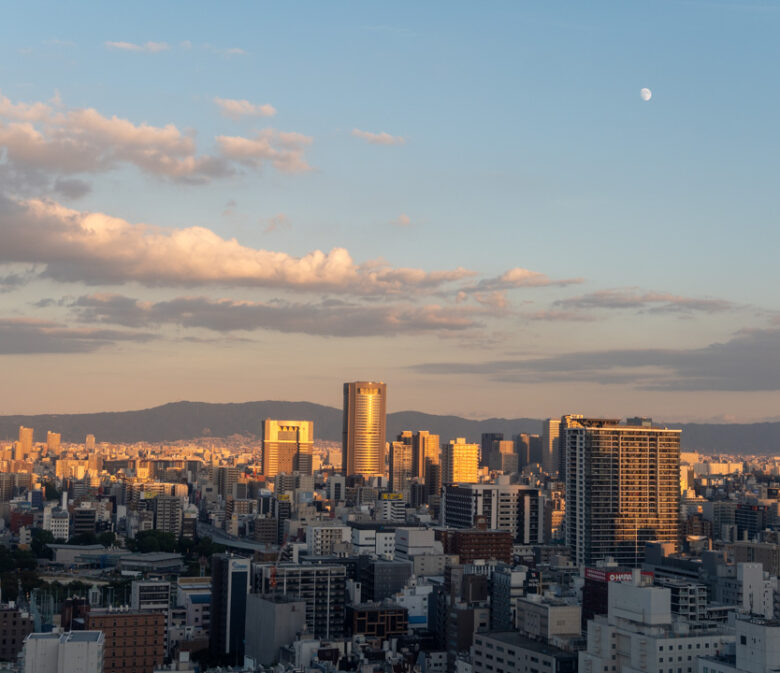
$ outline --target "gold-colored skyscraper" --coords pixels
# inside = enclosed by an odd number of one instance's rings
[[[298,472],[309,475],[312,473],[313,422],[309,421],[266,419],[263,424],[263,474],[267,477],[273,477],[280,473],[287,473]]]
[[[386,384],[381,382],[360,381],[345,383],[343,387],[344,399],[343,430],[343,471],[346,476],[357,475],[367,477],[385,474],[386,404]]]
[[[442,484],[457,483],[476,483],[479,479],[479,461],[480,445],[467,443],[465,438],[456,438],[443,447],[442,456]]]
[[[426,479],[426,464],[439,464],[441,454],[440,437],[436,434],[432,434],[428,431],[419,431],[413,434],[413,475],[423,481]]]
[[[680,499],[679,476],[680,454],[680,431],[653,427],[648,423],[641,425],[621,425],[617,419],[597,419],[568,416],[562,420],[561,448],[566,455],[566,541],[576,565],[589,565],[611,556],[620,566],[635,567],[643,562],[645,542],[653,540],[678,545]]]

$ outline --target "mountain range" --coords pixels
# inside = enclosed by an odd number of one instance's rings
[[[306,402],[266,401],[221,404],[181,401],[143,410],[81,414],[12,415],[0,416],[0,441],[17,439],[19,425],[35,428],[35,441],[42,441],[49,430],[61,433],[63,442],[83,442],[87,434],[94,434],[98,441],[133,443],[138,441],[163,442],[196,438],[205,436],[226,437],[234,434],[259,435],[262,418],[310,420],[314,422],[315,436],[321,440],[340,441],[342,429],[342,409]],[[669,423],[668,427],[682,429],[682,445],[684,449],[713,453],[741,453],[772,454],[780,452],[780,421],[746,424]],[[517,433],[542,433],[542,420],[529,418],[471,420],[456,416],[435,415],[412,411],[403,411],[387,414],[387,436],[392,439],[403,430],[425,429],[440,435],[443,442],[459,436],[477,442],[483,432],[501,432],[508,438]]]

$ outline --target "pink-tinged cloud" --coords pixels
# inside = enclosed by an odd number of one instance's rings
[[[215,97],[214,102],[219,108],[222,115],[235,120],[245,117],[271,117],[275,115],[277,111],[271,104],[255,104],[243,99],[226,99]]]
[[[304,156],[305,148],[313,142],[312,138],[299,133],[289,132],[280,132],[273,129],[265,129],[251,138],[239,136],[218,136],[216,140],[222,156],[233,161],[258,168],[263,162],[269,162],[279,171],[289,173],[300,173],[312,170]]]
[[[138,52],[157,53],[169,50],[170,46],[167,42],[159,42],[147,41],[146,43],[140,44],[123,41],[107,41],[104,43],[107,48],[123,51]]]
[[[464,269],[431,272],[409,268],[395,268],[381,261],[356,264],[346,249],[337,247],[326,253],[316,250],[301,257],[241,245],[236,239],[224,239],[205,227],[168,228],[132,223],[103,213],[72,210],[52,201],[0,199],[0,263],[22,262],[45,265],[44,275],[57,280],[104,284],[118,284],[134,281],[148,285],[209,285],[257,286],[309,291],[329,291],[362,295],[412,294],[435,290],[445,284],[471,277],[472,273]]]
[[[267,129],[250,138],[220,136],[216,141],[220,152],[214,155],[198,154],[194,137],[181,131],[173,123],[160,127],[144,123],[137,124],[117,116],[107,117],[92,109],[67,109],[57,102],[52,105],[41,103],[14,103],[0,96],[0,150],[4,150],[6,167],[24,177],[33,172],[46,175],[102,173],[124,164],[131,164],[146,173],[184,182],[201,183],[234,174],[242,166],[259,166],[266,160],[279,170],[290,173],[300,172],[310,169],[303,153],[312,140],[303,134]]]
[[[406,143],[406,138],[399,136],[394,136],[386,132],[375,133],[354,128],[352,131],[352,136],[362,139],[371,144],[384,145],[388,146],[393,145],[402,145]]]

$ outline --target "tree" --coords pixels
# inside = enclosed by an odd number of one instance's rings
[[[114,532],[110,531],[106,531],[97,535],[97,542],[107,548],[112,546],[116,540],[116,536]]]
[[[46,545],[54,543],[54,535],[49,531],[37,528],[34,528],[32,532],[31,550],[38,559],[53,559],[53,551]]]

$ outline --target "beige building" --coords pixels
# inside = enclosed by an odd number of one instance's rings
[[[345,476],[360,475],[367,477],[385,474],[386,404],[386,384],[379,382],[359,381],[344,384],[343,444],[343,472]]]
[[[441,451],[440,440],[440,436],[436,434],[432,434],[428,431],[419,431],[413,434],[413,475],[423,481],[426,477],[427,464],[433,464],[438,465],[440,462]]]
[[[456,438],[444,446],[442,454],[442,483],[474,483],[478,482],[479,460],[479,454],[480,448],[478,444],[471,444],[466,442],[465,438]]]
[[[263,424],[263,474],[267,477],[273,477],[280,473],[286,473],[299,472],[308,475],[312,474],[313,422],[309,421],[287,420],[276,420],[266,419]]]

